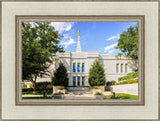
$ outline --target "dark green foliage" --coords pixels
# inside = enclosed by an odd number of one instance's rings
[[[130,72],[132,73],[128,73],[126,76],[120,77],[118,78],[118,82],[119,81],[130,79],[138,78],[138,72]]]
[[[49,75],[48,69],[51,64],[53,61],[53,56],[58,52],[63,52],[63,48],[59,45],[61,36],[55,29],[53,26],[51,26],[49,22],[36,22],[32,27],[31,23],[27,22],[23,22],[22,25],[22,79],[25,80],[32,81],[34,87],[34,91],[36,90],[35,85],[37,77],[42,77],[45,75]]]
[[[90,86],[101,86],[105,85],[106,80],[105,76],[105,72],[103,66],[100,64],[98,59],[96,59],[93,64],[91,68],[90,67],[89,76],[89,82]]]
[[[138,58],[138,25],[137,25],[133,27],[132,26],[128,28],[128,30],[123,32],[123,33],[120,34],[120,40],[119,38],[118,43],[116,49],[118,49],[122,52],[118,54],[121,55],[119,56],[124,55],[132,59],[137,60]]]
[[[52,84],[50,83],[52,82],[36,82],[36,90],[40,90],[38,91],[45,90],[52,90],[53,88]]]
[[[36,90],[35,94],[34,92],[33,94],[33,88],[32,91],[24,91],[23,90],[22,95],[43,95],[44,92],[42,91]],[[46,95],[52,95],[53,94],[53,90],[47,90],[46,93]]]
[[[50,23],[46,22],[39,22],[34,24],[34,26],[31,26],[31,24],[26,22],[23,22],[22,25],[22,69],[22,76],[23,80],[28,80],[33,81],[38,76],[42,76],[48,72],[47,70],[50,65],[53,61],[53,56],[58,52],[62,52],[63,50],[63,48],[59,45],[60,41],[61,35],[58,34],[58,31],[55,31],[54,27],[50,26]]]
[[[22,92],[33,92],[33,88],[22,88]]]
[[[52,84],[55,86],[68,86],[68,76],[66,68],[63,64],[63,62],[62,64],[60,61],[59,66],[56,71],[55,71],[53,76],[52,77]]]
[[[106,86],[108,86],[115,85],[116,81],[112,80],[113,81],[108,81],[106,82]]]
[[[46,90],[48,93],[48,91],[52,91],[53,90],[53,86],[52,86],[51,82],[36,82],[36,88],[37,94],[39,91],[39,93],[44,91],[42,90]],[[33,92],[33,88],[24,88],[23,87],[22,92]]]
[[[48,96],[50,97],[22,97],[22,99],[52,99],[52,96]]]

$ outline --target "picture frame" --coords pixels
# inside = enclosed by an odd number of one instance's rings
[[[130,119],[139,120],[143,119],[145,120],[151,119],[155,120],[159,120],[158,102],[159,96],[158,97],[159,90],[157,86],[159,83],[159,58],[158,45],[159,35],[158,31],[159,27],[158,18],[159,13],[158,8],[160,3],[157,0],[149,1],[146,0],[142,2],[138,1],[116,1],[112,2],[107,0],[108,1],[85,1],[81,0],[75,1],[63,1],[58,2],[53,0],[53,1],[44,2],[44,1],[33,2],[33,1],[28,2],[19,0],[21,1],[1,1],[2,18],[1,23],[2,28],[1,53],[1,81],[2,89],[1,91],[2,95],[1,100],[2,120],[10,120],[14,119],[19,120],[24,119],[35,120],[39,119],[44,120],[107,120],[132,120]],[[139,103],[135,103],[131,101],[126,102],[117,100],[112,102],[94,102],[79,101],[81,102],[73,101],[68,101],[68,103],[57,101],[56,103],[39,100],[22,101],[19,93],[21,89],[19,85],[20,76],[21,66],[19,61],[20,47],[19,35],[20,29],[19,22],[25,20],[37,20],[42,18],[45,20],[57,20],[57,19],[62,21],[67,19],[71,21],[74,19],[77,21],[80,20],[90,20],[98,21],[102,20],[106,21],[108,18],[108,21],[121,20],[126,21],[130,20],[133,21],[133,19],[139,20],[140,32],[140,39],[142,40],[139,46],[142,53],[140,53],[140,79],[145,80],[141,82],[139,88],[141,89],[140,94],[140,98]],[[55,13],[50,12],[49,9],[44,8],[40,10],[39,6],[44,6],[45,3],[49,8],[54,5],[54,10],[58,9]],[[123,112],[132,112],[132,110],[137,111],[139,112],[134,112],[135,116],[130,114],[126,117],[121,115],[120,111],[122,108]],[[41,112],[37,112],[37,117],[30,114],[30,113],[39,109]],[[31,11],[25,12],[29,6],[36,6]],[[70,13],[75,7],[71,8],[67,6],[77,6],[78,9],[72,13]],[[137,11],[137,15],[135,15],[134,10],[135,5],[141,10]],[[43,117],[41,114],[44,108],[47,112],[47,115]],[[119,4],[126,7],[117,12]],[[6,77],[7,71],[10,66],[11,68],[9,72],[11,75]],[[114,12],[103,13],[102,10],[111,10]],[[119,111],[118,117],[113,117],[113,112],[115,111],[117,115]],[[60,114],[61,110],[66,115],[62,118]],[[7,20],[9,17],[12,22],[7,25]],[[147,56],[153,51],[152,59]],[[88,7],[84,11],[80,11],[80,9],[87,6]],[[125,13],[125,9],[131,7],[130,11]],[[29,118],[26,117],[25,114],[29,110]],[[152,36],[153,40],[153,43],[149,42],[149,40]],[[4,90],[7,86],[8,84],[9,92]],[[106,111],[108,115],[102,114],[100,113]],[[155,27],[154,34],[151,25]],[[102,5],[103,3],[103,8],[99,8],[98,5]],[[112,4],[113,8],[106,8]],[[16,41],[12,41],[11,37],[14,37]],[[11,82],[11,77],[14,81],[15,78],[15,83]],[[98,10],[98,11],[102,13],[99,14],[94,11]],[[13,29],[7,29],[11,27],[15,28],[13,33]],[[76,110],[78,110],[78,114],[73,113]],[[148,80],[153,79],[153,84]],[[69,115],[71,111],[74,115],[75,116]],[[59,11],[61,7],[64,7],[62,11]],[[153,23],[153,15],[156,19]],[[9,93],[11,93],[11,96],[5,96]],[[83,111],[89,114],[83,115]],[[51,116],[51,112],[57,115]],[[6,100],[10,98],[12,99],[7,102]],[[43,16],[39,13],[43,11]],[[152,33],[152,35],[146,34],[150,32]],[[10,56],[12,61],[8,60]],[[110,108],[111,112],[107,109],[105,108]],[[8,46],[6,42],[10,42]],[[54,107],[55,111],[51,111]],[[21,112],[21,116],[17,115]],[[156,98],[151,100],[151,98],[156,97]],[[9,35],[5,36],[7,32]],[[13,45],[17,45],[14,48]],[[143,118],[142,113],[145,117]],[[63,15],[66,13],[68,15]],[[153,90],[155,92],[153,95]],[[78,3],[82,3],[81,5]]]
[[[15,92],[16,96],[16,105],[72,105],[70,106],[77,105],[144,105],[144,80],[144,67],[145,63],[144,56],[144,34],[144,23],[145,21],[144,16],[16,16],[16,41],[16,59],[17,57],[16,64],[16,88]],[[47,21],[55,21],[62,22],[66,21],[73,22],[79,21],[84,22],[82,21],[88,22],[92,21],[101,22],[109,22],[111,21],[120,22],[124,21],[123,22],[127,21],[128,22],[130,21],[135,22],[135,21],[139,23],[139,36],[140,34],[139,41],[139,88],[138,90],[139,94],[139,99],[133,100],[128,99],[114,100],[103,100],[105,101],[93,100],[60,100],[62,101],[56,100],[45,100],[45,102],[42,98],[40,102],[40,99],[35,100],[34,98],[31,102],[31,99],[27,100],[23,100],[21,96],[22,91],[17,91],[17,89],[20,90],[22,90],[21,83],[22,67],[21,62],[22,64],[22,56],[21,58],[22,53],[21,52],[22,48],[21,31],[21,23],[23,22],[36,21],[40,22]]]

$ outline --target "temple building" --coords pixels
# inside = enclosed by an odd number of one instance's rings
[[[118,81],[118,78],[124,76],[128,73],[132,72],[134,70],[129,66],[129,62],[128,58],[122,57],[119,59],[116,58],[115,55],[99,55],[99,52],[97,51],[93,51],[83,52],[81,48],[80,31],[78,31],[77,45],[76,52],[72,52],[66,51],[64,53],[60,53],[60,54],[56,56],[59,60],[58,62],[52,64],[51,69],[53,72],[58,66],[60,61],[63,63],[67,70],[68,74],[69,82],[68,86],[89,86],[88,79],[89,74],[89,70],[96,59],[99,58],[100,62],[104,68],[105,70],[106,79],[107,81],[111,81],[113,80]],[[49,77],[45,78],[40,78],[36,81],[51,81],[51,78]]]

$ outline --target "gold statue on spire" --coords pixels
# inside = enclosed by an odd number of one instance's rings
[[[80,36],[80,30],[78,28],[78,36]]]

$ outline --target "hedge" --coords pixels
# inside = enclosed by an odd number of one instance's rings
[[[108,86],[115,85],[116,81],[112,80],[113,81],[108,81],[106,82],[106,86]]]
[[[123,81],[124,80],[131,79],[138,78],[138,72],[131,72],[133,73],[129,73],[125,76],[121,77],[118,78],[118,81]]]
[[[48,92],[48,91],[52,91],[53,87],[51,83],[52,82],[36,82],[36,91],[39,92],[45,90]],[[33,88],[22,88],[22,92],[33,92]]]
[[[129,84],[138,83],[138,79],[129,79],[125,81],[123,81],[116,83],[116,85]]]

